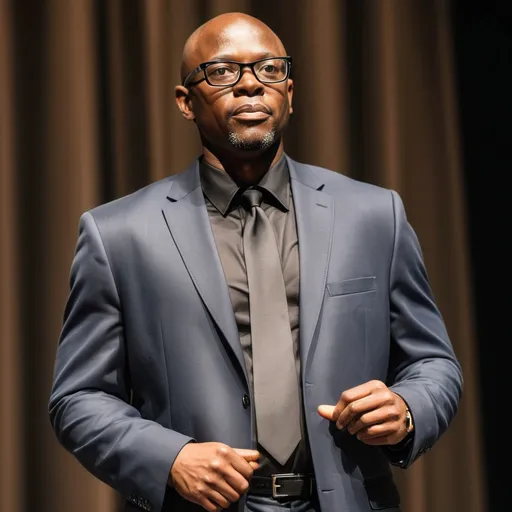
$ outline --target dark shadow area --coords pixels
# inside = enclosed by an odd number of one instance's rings
[[[501,455],[508,443],[502,412],[510,408],[505,396],[508,377],[510,330],[508,322],[511,312],[512,301],[509,293],[512,283],[509,267],[512,254],[509,237],[511,232],[509,175],[512,169],[512,4],[511,0],[493,1],[477,1],[460,0],[454,1],[453,15],[455,48],[464,173],[468,208],[469,230],[478,345],[478,360],[481,384],[482,419],[489,502],[489,511],[506,510],[509,506],[508,490],[504,484]]]

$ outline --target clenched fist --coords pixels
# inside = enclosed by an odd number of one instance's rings
[[[241,449],[234,449],[222,443],[211,442],[207,443],[190,443],[184,446],[178,455],[171,469],[169,480],[170,485],[187,500],[198,504],[208,511],[212,512],[227,508],[236,501],[248,490],[253,471],[259,467],[258,460],[260,455],[258,451]]]
[[[393,392],[381,381],[373,380],[345,391],[341,395],[337,405],[319,405],[318,412],[321,416],[335,423],[338,429],[346,428],[349,433],[356,435],[359,440],[369,445],[393,445],[398,443],[407,436],[406,421],[407,404],[400,396]]]

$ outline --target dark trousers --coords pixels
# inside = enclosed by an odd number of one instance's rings
[[[271,497],[248,495],[245,508],[245,512],[281,512],[285,510],[292,512],[321,512],[317,496],[316,495],[308,500],[297,500],[287,501],[274,499]]]

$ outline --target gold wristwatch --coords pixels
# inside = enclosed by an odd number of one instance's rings
[[[413,431],[414,430],[414,426],[412,418],[412,416],[409,409],[407,407],[405,414],[405,422],[407,434]]]

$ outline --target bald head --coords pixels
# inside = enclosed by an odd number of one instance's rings
[[[255,41],[263,41],[275,48],[276,55],[286,55],[286,51],[279,37],[264,23],[260,20],[244,13],[235,12],[222,14],[211,19],[199,27],[190,35],[185,44],[183,50],[181,68],[181,77],[182,81],[196,66],[203,62],[220,57],[232,56],[235,61],[235,53],[242,53],[246,46],[250,46]],[[222,55],[218,54],[222,49]]]

